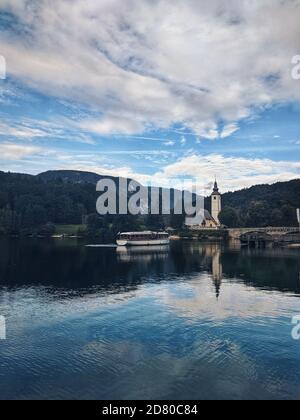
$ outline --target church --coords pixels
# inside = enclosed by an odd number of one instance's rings
[[[222,209],[222,198],[218,187],[217,180],[215,180],[214,187],[211,197],[211,215],[206,209],[204,212],[204,219],[201,225],[195,226],[194,226],[190,229],[194,230],[215,229],[220,229],[221,225],[220,221],[219,220],[219,216]]]

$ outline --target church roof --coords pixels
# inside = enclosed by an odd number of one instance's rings
[[[214,221],[215,222],[214,218],[212,217],[208,210],[205,210],[204,212],[204,216],[206,220]]]

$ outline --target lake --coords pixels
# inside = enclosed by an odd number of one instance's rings
[[[300,342],[292,339],[292,317],[300,313],[300,250],[284,249],[248,250],[233,246],[192,242],[173,242],[170,247],[122,249],[89,247],[75,240],[0,240],[0,314],[6,322],[6,340],[0,340],[0,399],[279,399],[300,399]]]

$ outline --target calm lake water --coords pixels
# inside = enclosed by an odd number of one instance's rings
[[[2,241],[0,243],[0,316],[6,316],[7,339],[0,342],[0,399],[266,399],[300,399],[300,342],[291,339],[292,317],[300,313],[300,250],[241,250],[216,244],[174,242],[169,248],[139,248],[130,250],[106,248],[89,248],[75,241]]]

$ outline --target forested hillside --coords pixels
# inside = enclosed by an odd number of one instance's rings
[[[135,217],[131,216],[109,216],[101,217],[96,214],[95,206],[98,195],[95,186],[101,176],[92,173],[73,171],[53,171],[35,176],[0,172],[0,234],[20,235],[18,234],[34,234],[49,235],[55,233],[57,225],[76,225],[82,231],[89,235],[97,235],[103,238],[112,237],[121,230],[161,229],[170,226],[180,230],[184,221],[184,217],[171,215],[170,217],[154,216]],[[297,226],[296,208],[300,208],[300,180],[269,185],[255,186],[249,189],[223,195],[223,210],[221,216],[221,222],[230,227],[241,226]],[[206,201],[208,210],[210,205],[209,197]]]
[[[96,201],[99,195],[96,191],[96,184],[102,177],[96,174],[76,171],[53,171],[34,176],[0,172],[0,234],[19,235],[53,235],[59,225],[70,225],[77,226],[79,232],[92,236],[96,235],[104,239],[111,239],[121,230],[153,229],[157,230],[164,229],[166,225],[172,225],[177,228],[182,226],[184,218],[180,216],[171,216],[166,218],[159,216],[143,216],[138,217],[128,216],[100,216],[96,214]],[[119,187],[119,179],[115,178],[116,183]]]
[[[260,185],[232,193],[227,193],[222,196],[223,206],[223,210],[221,216],[221,221],[230,227],[246,227],[287,226],[297,226],[296,208],[300,208],[300,179],[284,182],[269,185]]]

